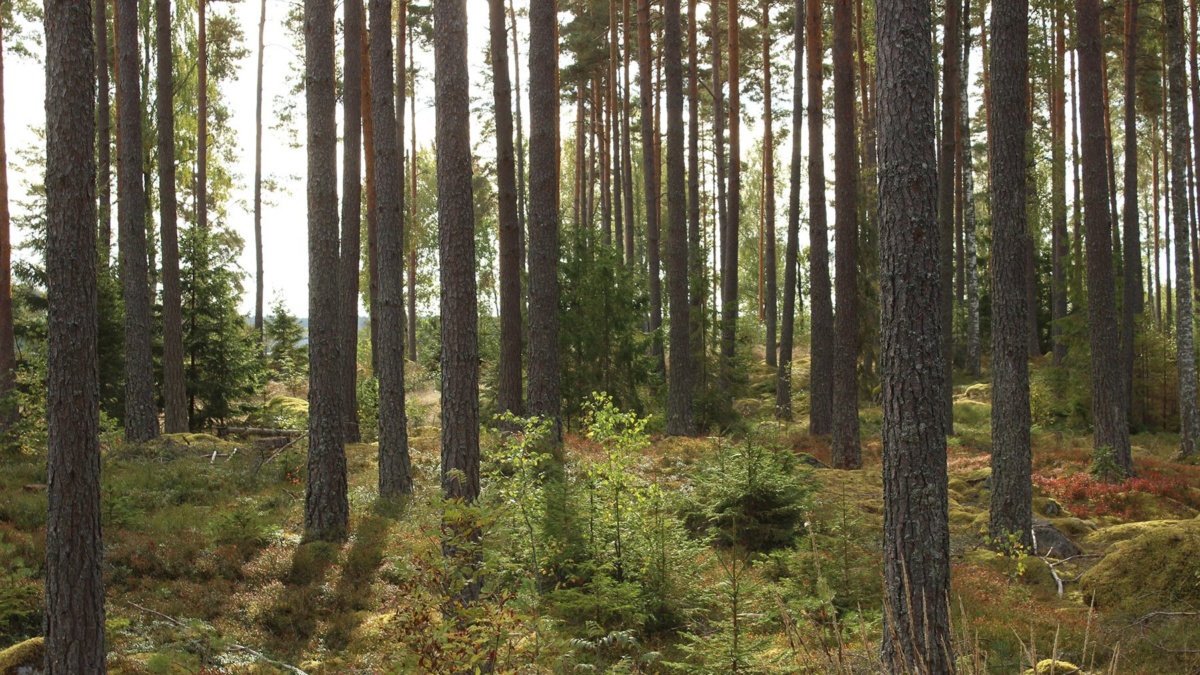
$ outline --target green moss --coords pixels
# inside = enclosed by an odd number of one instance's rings
[[[1139,615],[1152,610],[1191,609],[1200,604],[1200,576],[1196,572],[1196,560],[1200,558],[1200,520],[1163,523],[1145,528],[1144,532],[1111,548],[1107,556],[1081,576],[1080,583],[1086,597],[1094,597],[1096,607],[1115,609],[1126,615]]]
[[[992,390],[990,383],[976,383],[967,386],[963,392],[962,396],[967,399],[972,401],[990,403]]]
[[[1165,529],[1171,529],[1175,528],[1188,521],[1172,520],[1152,520],[1147,521],[1119,524],[1097,529],[1084,539],[1084,543],[1090,548],[1104,550],[1117,543],[1128,541],[1149,533]]]
[[[45,656],[44,638],[36,637],[14,645],[0,652],[0,675],[12,675],[16,673],[18,668],[25,667],[41,668],[44,664]]]
[[[1082,672],[1079,667],[1069,662],[1053,659],[1045,659],[1038,662],[1035,667],[1024,671],[1024,675],[1081,675]]]

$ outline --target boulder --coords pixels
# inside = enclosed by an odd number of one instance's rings
[[[44,638],[36,637],[17,644],[0,651],[0,675],[36,675],[42,672],[45,660]]]
[[[1107,555],[1080,577],[1080,584],[1086,598],[1094,599],[1096,608],[1115,609],[1126,615],[1140,616],[1150,611],[1191,611],[1200,605],[1200,577],[1196,573],[1200,552],[1200,518],[1181,521],[1161,521],[1133,538],[1112,545]]]
[[[1063,559],[1078,555],[1082,552],[1077,545],[1055,527],[1050,521],[1036,518],[1033,521],[1033,532],[1036,554],[1042,556]]]

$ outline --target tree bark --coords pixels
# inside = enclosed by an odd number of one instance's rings
[[[207,80],[208,76],[207,59],[207,27],[206,8],[208,0],[197,0],[198,23],[197,28],[198,33],[197,78],[197,162],[196,185],[196,210],[197,226],[202,230],[206,230],[208,226],[207,181],[207,156],[208,140],[207,121],[208,103]]]
[[[155,403],[151,337],[151,302],[148,283],[148,259],[146,251],[146,197],[142,175],[143,147],[138,42],[138,12],[136,0],[117,0],[116,29],[118,40],[118,125],[122,141],[119,147],[118,182],[119,202],[118,207],[121,271],[125,309],[125,428],[126,442],[139,443],[158,437],[159,430]]]
[[[559,181],[557,3],[553,0],[531,0],[530,13],[529,75],[530,145],[529,280],[529,321],[528,412],[551,420],[555,439],[561,438],[560,410],[561,406],[558,333]]]
[[[660,259],[659,191],[655,138],[658,133],[653,114],[654,91],[650,15],[650,0],[638,0],[638,57],[640,86],[641,138],[643,157],[643,183],[646,209],[645,213],[650,306],[649,327],[651,334],[651,355],[660,370],[663,358],[662,331],[662,311]]]
[[[95,139],[94,61],[89,0],[47,3],[44,16],[46,47],[46,205],[47,229],[46,258],[48,311],[47,408],[48,429],[46,555],[44,574],[46,595],[46,672],[52,675],[105,674],[105,621],[101,529],[97,322],[96,175],[93,154]]]
[[[943,287],[941,295],[941,323],[944,357],[939,364],[947,370],[942,379],[945,389],[942,394],[943,412],[946,419],[946,434],[953,435],[953,380],[952,375],[953,355],[954,245],[954,216],[955,130],[957,118],[954,112],[958,97],[960,45],[959,40],[961,0],[946,0],[944,16],[941,120],[941,137],[938,154],[939,216],[941,263],[940,268]]]
[[[852,59],[851,28],[852,21],[850,0],[834,0],[834,36],[833,40],[835,143],[835,189],[836,299],[833,396],[833,463],[836,468],[851,469],[860,468],[862,463],[859,433],[857,360],[858,352],[857,220],[858,154],[856,149],[854,68]]]
[[[690,342],[693,369],[692,380],[694,394],[700,394],[704,385],[705,341],[705,263],[702,250],[701,209],[700,192],[701,172],[699,148],[699,122],[701,114],[699,91],[699,60],[697,0],[688,0],[688,104],[689,108],[688,125],[688,219],[689,255]],[[630,165],[626,164],[626,174],[631,171]]]
[[[509,77],[508,52],[504,0],[489,0],[490,39],[495,115],[500,268],[500,346],[497,401],[500,412],[523,413],[522,397],[521,328],[522,319],[521,302],[520,235],[513,141],[512,95]]]
[[[264,337],[264,272],[262,226],[262,162],[263,140],[263,85],[266,7],[266,0],[262,0],[258,33],[258,44],[256,90],[255,147],[254,204],[255,290],[255,329],[261,351]],[[358,300],[356,296],[353,303],[356,315]],[[356,335],[357,333],[357,315],[356,317]]]
[[[1066,265],[1069,254],[1067,227],[1065,119],[1065,92],[1064,72],[1065,54],[1064,13],[1062,8],[1056,7],[1054,11],[1054,32],[1053,36],[1054,56],[1050,87],[1052,154],[1051,196],[1052,226],[1052,289],[1051,293],[1052,325],[1052,358],[1055,366],[1061,366],[1066,356],[1066,341],[1064,337],[1063,326],[1067,313]]]
[[[781,421],[791,421],[793,417],[791,402],[792,394],[792,368],[796,301],[798,293],[797,271],[798,261],[802,156],[802,138],[801,131],[803,120],[804,90],[803,56],[805,45],[805,0],[795,0],[793,23],[793,97],[788,225],[784,267],[783,309],[780,333],[780,348],[776,390],[776,418]]]
[[[1121,370],[1126,413],[1131,415],[1133,399],[1133,375],[1135,352],[1136,317],[1143,313],[1144,305],[1138,196],[1138,156],[1136,94],[1138,18],[1138,0],[1127,0],[1125,10],[1124,113],[1125,153],[1123,179],[1124,186],[1123,234],[1127,261],[1123,289],[1121,340]]]
[[[170,0],[155,0],[157,54],[157,97],[159,209],[162,245],[163,273],[163,377],[164,425],[166,433],[185,433],[188,429],[188,415],[185,386],[180,274],[177,220],[173,85],[173,62]]]
[[[777,266],[775,223],[776,208],[775,197],[773,116],[772,104],[770,36],[771,29],[769,0],[764,0],[762,4],[763,17],[762,38],[764,107],[763,119],[764,129],[763,151],[764,219],[764,254],[766,346],[766,364],[774,368],[778,365],[777,352],[778,309]]]
[[[11,224],[9,204],[7,149],[5,114],[5,104],[3,55],[4,43],[2,31],[0,26],[0,408],[0,431],[7,432],[19,413],[18,408],[8,399],[15,385],[16,360],[13,321],[11,252]]]
[[[623,80],[625,87],[622,98],[621,124],[622,146],[622,162],[626,168],[622,178],[623,200],[626,228],[624,233],[625,261],[627,266],[632,269],[636,266],[635,254],[634,209],[633,170],[631,140],[631,111],[630,92],[631,88],[630,65],[632,48],[630,44],[630,38],[633,31],[630,27],[632,14],[630,0],[623,0],[622,13],[624,46],[623,53]]]
[[[1080,76],[1083,189],[1087,252],[1089,335],[1091,347],[1094,444],[1097,449],[1111,448],[1118,465],[1128,476],[1133,473],[1127,415],[1124,409],[1122,381],[1118,370],[1111,366],[1118,361],[1119,344],[1114,293],[1113,258],[1105,157],[1105,132],[1101,68],[1101,36],[1099,0],[1076,0]]]
[[[806,13],[808,89],[808,129],[810,144],[808,170],[809,184],[810,250],[810,303],[812,318],[810,344],[811,360],[810,383],[810,433],[816,435],[830,434],[832,428],[833,406],[834,317],[832,304],[829,260],[824,155],[823,75],[824,67],[822,0],[807,0]]]
[[[722,243],[722,307],[721,357],[723,393],[731,404],[732,398],[732,387],[734,376],[734,361],[739,306],[738,273],[738,255],[741,205],[740,105],[740,51],[739,8],[737,0],[728,0],[726,10],[728,23],[729,47],[729,109],[728,113],[729,143],[727,210],[725,221],[725,231]]]
[[[692,405],[692,352],[690,344],[691,323],[688,296],[688,245],[687,210],[688,206],[684,152],[682,24],[679,0],[664,0],[664,60],[666,95],[667,133],[667,220],[668,234],[667,273],[670,317],[669,348],[667,435],[694,435],[695,427]]]
[[[1026,301],[1028,233],[1026,203],[1027,192],[1026,153],[1027,132],[1028,4],[1022,0],[994,0],[991,21],[994,41],[991,55],[993,144],[990,182],[993,219],[992,284],[992,368],[993,390],[992,425],[992,483],[989,529],[996,546],[1030,545],[1032,515],[1029,382],[1026,332],[1028,307]]]
[[[108,34],[108,23],[106,12],[109,0],[94,1],[95,65],[96,99],[95,123],[97,131],[96,146],[97,164],[96,186],[98,209],[98,246],[99,254],[98,265],[102,268],[108,268],[112,243],[111,204],[111,121]]]
[[[1188,149],[1191,145],[1189,136],[1188,99],[1182,18],[1183,19],[1181,0],[1164,0],[1166,54],[1168,62],[1168,90],[1171,128],[1171,189],[1173,221],[1175,233],[1175,276],[1177,309],[1175,317],[1175,332],[1180,394],[1180,453],[1184,458],[1196,454],[1197,435],[1200,431],[1200,417],[1197,410],[1196,372],[1193,333],[1193,304],[1188,213],[1188,196],[1185,178]]]
[[[890,672],[953,673],[954,669],[949,616],[949,544],[945,430],[943,426],[945,378],[941,294],[947,290],[939,267],[944,260],[938,218],[938,177],[935,167],[935,79],[931,41],[931,16],[929,0],[885,0],[879,5],[876,19],[879,188],[882,399],[883,403],[884,565],[886,627],[881,654]]]
[[[714,140],[716,195],[717,235],[714,242],[714,288],[713,292],[714,318],[714,329],[718,334],[723,324],[715,307],[717,300],[716,284],[724,282],[724,264],[715,256],[723,256],[727,243],[727,226],[728,214],[726,172],[725,135],[726,114],[721,73],[722,55],[721,51],[720,0],[711,0],[709,12],[711,20],[712,68],[713,81],[712,85]],[[724,378],[726,374],[725,366],[721,363],[719,371],[720,377]],[[724,353],[724,343],[720,342],[721,354]],[[719,335],[715,334],[714,341],[720,341]]]
[[[338,337],[342,362],[338,368],[346,442],[355,443],[360,440],[357,397],[357,361],[359,266],[361,255],[361,215],[362,207],[361,154],[362,124],[363,116],[372,114],[371,109],[363,110],[364,73],[370,73],[364,67],[368,46],[365,39],[366,29],[362,0],[344,0],[343,7],[343,83],[342,94],[343,116],[343,145],[341,215],[341,234],[338,275],[340,286]],[[379,346],[372,343],[372,352]]]
[[[971,12],[968,4],[963,11],[963,42],[962,85],[960,89],[960,112],[961,126],[964,203],[964,257],[966,280],[967,328],[967,348],[965,368],[970,375],[978,377],[981,371],[981,351],[979,297],[979,268],[977,248],[973,153],[973,145],[967,92],[969,88],[969,67],[971,48]]]
[[[335,116],[336,102],[334,67],[334,8],[332,0],[305,0],[305,88],[307,131],[307,181],[309,276],[309,440],[304,527],[306,540],[343,540],[347,533],[348,515],[346,460],[343,444],[343,425],[340,369],[338,257],[339,245],[336,159],[337,141]]]
[[[411,2],[405,2],[402,11],[405,15],[408,34],[408,86],[400,89],[398,95],[402,98],[407,95],[405,89],[411,89],[413,98],[411,109],[409,173],[410,185],[409,214],[409,226],[406,230],[405,236],[408,253],[408,292],[406,296],[408,305],[406,339],[407,358],[414,363],[417,361],[417,310],[416,306],[417,258],[416,236],[414,230],[417,219],[418,152],[416,130],[416,77],[415,58],[416,44],[413,38],[413,21],[407,20],[411,7]],[[398,67],[400,67],[400,59],[398,55]]]

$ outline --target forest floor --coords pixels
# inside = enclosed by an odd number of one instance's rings
[[[485,606],[465,627],[441,611],[447,573],[441,554],[438,431],[429,412],[410,429],[418,492],[403,505],[377,505],[374,445],[347,446],[352,533],[345,545],[301,544],[304,454],[300,443],[267,461],[273,451],[201,434],[168,436],[147,446],[108,446],[103,465],[103,514],[110,673],[310,673],[460,672],[472,659],[491,661],[494,672],[875,673],[882,630],[881,555],[883,496],[880,472],[880,410],[863,410],[864,468],[855,472],[830,470],[827,441],[811,439],[803,426],[763,426],[757,442],[800,460],[786,463],[804,488],[803,519],[789,545],[758,554],[721,545],[718,537],[661,547],[673,585],[660,614],[629,608],[646,594],[621,595],[622,583],[550,590],[537,574],[521,574],[524,551],[538,555],[538,536],[522,544],[528,518],[519,484],[511,479],[484,501]],[[1066,675],[1068,661],[1088,673],[1196,673],[1200,662],[1200,465],[1175,460],[1177,438],[1167,433],[1134,436],[1136,478],[1112,485],[1090,478],[1091,437],[1035,429],[1033,461],[1039,549],[994,553],[987,540],[989,413],[985,387],[962,385],[955,407],[957,433],[949,447],[953,620],[961,673],[1019,673],[1045,659],[1058,658],[1055,672]],[[0,476],[0,649],[40,633],[45,532],[45,459],[10,456]],[[646,488],[630,506],[644,531],[663,521],[653,494],[688,495],[702,489],[714,461],[748,462],[728,439],[651,439],[626,468]],[[565,452],[568,469],[602,464],[605,445],[569,432]],[[499,436],[486,434],[484,495],[511,469],[488,463]],[[739,402],[748,416],[771,410],[764,397]]]

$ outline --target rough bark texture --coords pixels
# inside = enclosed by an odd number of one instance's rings
[[[810,383],[810,434],[828,435],[832,429],[833,401],[834,318],[832,304],[829,259],[824,158],[823,73],[824,62],[822,0],[807,0],[806,11],[808,95],[807,106],[810,147],[808,163],[810,236],[810,304],[812,319],[810,344],[811,360]]]
[[[631,141],[631,87],[630,64],[633,47],[631,48],[632,16],[630,0],[623,0],[622,5],[623,39],[622,62],[624,87],[621,108],[622,163],[628,168],[622,175],[623,203],[625,211],[624,258],[627,266],[631,268],[636,267],[635,252],[635,212],[632,152]]]
[[[146,195],[142,176],[143,154],[137,0],[117,0],[116,31],[118,39],[117,120],[120,137],[118,175],[118,196],[119,243],[125,315],[125,431],[127,443],[141,443],[157,437],[159,432],[154,393],[152,348],[151,302],[148,281],[148,261],[146,239]]]
[[[836,271],[835,286],[837,310],[835,318],[835,338],[833,373],[833,465],[838,468],[860,468],[862,459],[859,434],[857,361],[858,353],[858,330],[857,319],[858,299],[857,272],[858,220],[857,216],[858,160],[855,120],[855,93],[853,57],[851,38],[852,15],[850,0],[834,0],[834,31],[833,36],[835,143],[835,237]]]
[[[1051,291],[1052,345],[1053,363],[1057,366],[1062,365],[1067,349],[1062,326],[1067,314],[1066,264],[1069,253],[1067,228],[1066,195],[1065,92],[1064,71],[1065,56],[1064,13],[1061,8],[1054,8],[1054,59],[1051,71],[1050,102],[1052,173],[1051,179],[1052,251],[1052,287]],[[1135,145],[1137,140],[1127,136]],[[1129,166],[1136,166],[1136,161]]]
[[[959,42],[959,19],[961,0],[946,0],[944,13],[942,82],[941,135],[938,157],[938,212],[940,233],[940,267],[943,290],[941,296],[941,324],[944,355],[941,365],[946,369],[942,382],[945,388],[943,395],[943,413],[946,419],[946,433],[953,434],[953,384],[952,377],[953,355],[954,247],[954,212],[955,130],[957,119],[954,113],[958,98],[960,49]]]
[[[971,14],[969,3],[964,6],[963,19],[963,37],[962,86],[960,86],[960,133],[962,140],[962,153],[961,157],[963,177],[964,205],[964,257],[966,280],[967,342],[965,369],[974,377],[981,373],[981,351],[979,292],[979,267],[977,250],[973,150],[968,98],[969,70],[971,47]]]
[[[529,264],[529,325],[528,412],[552,420],[556,438],[561,433],[559,416],[561,407],[558,334],[559,182],[557,2],[553,0],[531,0],[529,12],[530,21],[529,68],[530,161]]]
[[[1123,291],[1121,338],[1121,372],[1127,414],[1132,410],[1132,401],[1136,318],[1144,309],[1143,281],[1138,198],[1138,171],[1125,170],[1123,174],[1124,201],[1123,210],[1124,242],[1130,264],[1125,267],[1126,276]],[[1125,18],[1124,106],[1125,156],[1124,166],[1136,167],[1138,163],[1136,92],[1136,73],[1138,0],[1127,0]]]
[[[882,402],[884,412],[883,443],[885,627],[882,654],[890,673],[954,673],[950,640],[949,593],[949,544],[945,430],[942,424],[944,377],[940,295],[946,290],[940,271],[941,257],[935,161],[934,89],[929,0],[882,0],[876,18],[880,257]]]
[[[266,0],[262,0],[260,11],[260,18],[258,30],[258,45],[256,79],[255,148],[255,165],[253,205],[254,225],[255,269],[255,331],[261,347],[264,336],[264,274],[262,228],[262,161],[263,139],[263,84],[266,11]],[[357,308],[357,297],[354,306]]]
[[[701,107],[700,101],[697,0],[688,0],[688,104],[689,108],[688,125],[688,167],[687,186],[688,192],[689,284],[690,304],[689,317],[691,322],[690,345],[693,356],[693,388],[698,395],[704,386],[704,365],[706,361],[705,342],[705,263],[702,248],[700,183],[702,170],[700,165],[699,142]]]
[[[1182,8],[1180,0],[1164,0],[1165,28],[1171,134],[1171,191],[1175,244],[1176,297],[1175,332],[1180,389],[1180,454],[1185,457],[1196,454],[1197,435],[1200,431],[1200,418],[1197,411],[1196,371],[1193,335],[1193,302],[1186,176],[1187,151],[1190,147],[1184,44],[1182,21]]]
[[[108,21],[106,15],[108,0],[101,0],[93,3],[94,11],[96,103],[95,122],[97,133],[96,142],[97,162],[96,193],[98,208],[98,234],[99,266],[104,269],[108,266],[111,253],[112,236],[111,223],[111,124],[108,34]]]
[[[196,224],[202,230],[208,228],[207,178],[208,131],[207,126],[208,99],[207,84],[208,73],[207,62],[207,28],[206,7],[209,0],[197,0],[197,11],[198,17],[197,28],[198,36],[196,73],[197,77],[197,162],[196,185]]]
[[[182,433],[188,431],[188,416],[184,377],[184,359],[177,219],[173,90],[173,65],[170,0],[155,0],[157,52],[157,98],[159,209],[161,233],[163,290],[162,294],[163,336],[163,376],[164,426],[166,433]]]
[[[84,0],[51,2],[45,6],[46,72],[46,191],[47,203],[48,383],[47,394],[48,450],[45,582],[46,596],[46,673],[53,675],[102,675],[105,671],[105,621],[102,567],[97,320],[96,174],[93,159],[95,119],[91,2]]]
[[[645,199],[646,245],[650,304],[649,329],[652,334],[651,353],[657,363],[661,363],[663,356],[662,338],[660,334],[662,323],[662,300],[660,262],[660,213],[656,142],[658,131],[653,114],[653,103],[655,99],[651,42],[651,31],[650,0],[638,0],[638,54],[640,89],[641,137],[643,160],[643,184]]]
[[[1028,42],[1028,4],[1023,0],[993,0],[991,23],[994,39],[991,55],[992,89],[991,125],[993,142],[990,184],[993,219],[992,284],[992,439],[992,489],[990,511],[990,533],[1000,547],[1009,545],[1009,537],[1016,536],[1019,543],[1029,546],[1032,513],[1029,385],[1027,341],[1026,269],[1028,241],[1026,207],[1026,133]]]
[[[305,0],[305,86],[307,133],[307,192],[309,267],[309,442],[304,526],[306,539],[339,540],[346,536],[348,521],[346,459],[343,444],[344,427],[341,412],[339,319],[338,254],[339,248],[336,158],[337,140],[335,117],[336,101],[334,70],[334,8],[332,0]]]
[[[795,0],[793,23],[793,97],[788,224],[784,266],[783,310],[781,318],[779,356],[776,387],[776,418],[782,421],[791,421],[793,417],[791,404],[792,390],[792,362],[798,286],[797,278],[802,158],[802,136],[801,131],[803,120],[804,90],[803,56],[805,45],[805,9],[804,0]]]
[[[777,366],[778,294],[778,283],[775,220],[776,213],[774,163],[774,148],[771,74],[770,3],[766,0],[762,4],[762,44],[764,107],[763,119],[764,129],[763,150],[763,184],[764,188],[763,219],[763,269],[765,281],[764,315],[766,326],[766,365],[773,367]]]
[[[1096,448],[1112,448],[1118,465],[1129,476],[1133,472],[1127,416],[1123,402],[1123,386],[1120,371],[1112,365],[1118,362],[1118,335],[1113,268],[1113,255],[1106,171],[1105,129],[1101,69],[1101,33],[1099,0],[1077,0],[1076,6],[1079,49],[1080,111],[1082,162],[1082,183],[1086,237],[1088,318],[1091,353],[1091,373],[1093,404],[1094,444]]]
[[[688,297],[688,268],[687,193],[684,151],[682,26],[680,0],[664,0],[664,59],[667,125],[666,191],[668,240],[667,245],[667,274],[670,318],[669,339],[670,368],[668,372],[669,386],[666,431],[668,435],[692,435],[695,431],[692,400],[692,353],[690,344],[691,324]]]
[[[739,305],[738,257],[741,201],[740,108],[740,80],[739,9],[737,0],[727,0],[727,12],[729,43],[729,109],[728,113],[729,147],[727,205],[722,244],[722,315],[721,348],[722,381],[726,398],[732,400],[733,390],[732,386]]]
[[[11,257],[11,224],[9,208],[8,172],[6,140],[3,52],[4,40],[0,26],[0,408],[7,408],[0,411],[0,431],[7,432],[10,424],[17,419],[17,408],[6,405],[14,384],[16,361],[13,321]]]
[[[498,387],[498,406],[501,412],[523,413],[521,347],[522,332],[520,235],[513,141],[512,95],[509,76],[508,49],[504,0],[489,0],[490,38],[496,135],[499,238],[500,312],[500,345]]]
[[[435,85],[439,247],[441,266],[441,288],[442,494],[446,500],[470,503],[478,498],[480,489],[479,408],[478,299],[476,293],[474,216],[470,135],[470,108],[466,1],[462,0],[434,0]],[[475,545],[479,535],[478,525],[467,515],[444,515],[443,555],[458,570],[451,595],[451,604],[466,604],[479,599],[480,585],[474,571],[481,562]]]
[[[378,380],[379,384],[379,434],[378,455],[380,496],[385,498],[410,493],[413,485],[406,426],[404,372],[404,255],[401,193],[404,189],[397,133],[378,133],[375,140],[375,169],[377,188],[379,275],[378,320],[380,324],[380,342],[373,347],[379,352]],[[370,41],[372,104],[371,114],[376,129],[394,128],[396,121],[393,91],[393,51],[390,36],[392,0],[370,0],[370,32],[379,38]]]
[[[409,163],[410,194],[409,207],[410,222],[415,224],[417,217],[417,164],[416,105],[415,97],[416,87],[416,77],[415,58],[416,44],[413,39],[413,22],[406,20],[409,44],[408,55],[409,60],[407,89],[412,89],[414,102],[411,107],[410,152]],[[417,362],[417,318],[416,299],[417,255],[415,238],[409,229],[406,243],[408,248],[408,292],[406,298],[408,303],[406,341],[407,356],[410,361]],[[405,2],[402,10],[407,18],[411,8],[411,3]],[[398,94],[402,100],[405,95],[405,88],[401,88]],[[404,103],[401,99],[400,108],[403,113]]]
[[[340,257],[338,263],[339,301],[338,337],[342,362],[338,368],[346,442],[355,443],[360,439],[358,419],[357,388],[358,293],[362,204],[361,157],[362,120],[364,114],[371,115],[372,110],[363,110],[363,62],[367,47],[364,40],[366,28],[363,12],[363,0],[346,0],[343,4],[343,55],[344,59],[342,96],[343,114],[343,147]]]

